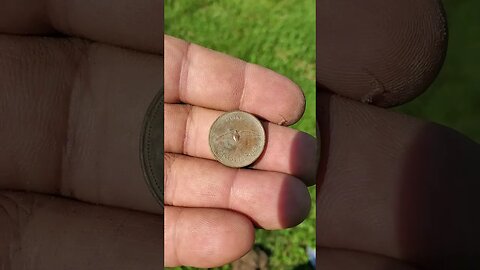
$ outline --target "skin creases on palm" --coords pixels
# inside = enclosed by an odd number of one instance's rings
[[[322,0],[317,6],[317,115],[322,143],[319,169],[317,203],[317,268],[326,269],[471,269],[478,263],[479,252],[474,247],[480,238],[478,231],[480,220],[472,214],[472,205],[480,205],[472,189],[477,190],[479,174],[475,167],[480,155],[479,145],[461,134],[445,127],[382,108],[402,104],[413,99],[425,91],[436,77],[446,56],[447,38],[445,13],[439,1],[417,1],[371,0],[362,2],[362,9],[346,0]]]

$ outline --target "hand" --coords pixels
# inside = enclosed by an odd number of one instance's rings
[[[442,64],[446,49],[446,25],[438,1],[414,1],[372,0],[359,3],[343,0],[323,0],[318,2],[317,33],[317,76],[321,89],[317,96],[317,120],[321,126],[322,148],[319,178],[317,209],[317,265],[319,269],[369,269],[479,269],[480,248],[478,249],[480,221],[478,213],[480,200],[477,194],[480,187],[478,165],[480,161],[480,146],[464,136],[445,127],[372,106],[393,106],[410,100],[425,90],[435,77]]]
[[[285,127],[297,121],[303,114],[305,102],[301,90],[290,80],[262,67],[170,37],[165,36],[165,160],[165,261],[167,266],[186,265],[209,267],[226,264],[240,257],[250,249],[254,241],[254,224],[266,229],[279,229],[295,226],[307,216],[310,208],[310,198],[306,185],[314,184],[316,165],[316,142],[314,138],[304,133]],[[228,168],[213,160],[208,143],[209,128],[218,116],[224,112],[233,110],[247,111],[263,119],[267,134],[267,143],[264,153],[251,169],[236,169]]]
[[[146,109],[163,84],[163,64],[162,1],[116,1],[114,6],[111,1],[2,1],[0,12],[0,120],[0,269],[163,269],[163,218],[161,209],[146,186],[139,160],[139,145],[142,124]]]
[[[0,185],[0,261],[3,267],[12,268],[25,265],[39,269],[89,269],[93,264],[100,269],[158,269],[163,267],[163,212],[146,186],[139,162],[139,145],[143,120],[148,106],[163,84],[163,45],[161,1],[152,1],[134,5],[123,1],[114,6],[101,2],[85,5],[68,2],[54,2],[46,8],[41,1],[26,6],[15,2],[4,7],[0,16],[0,85],[1,118]],[[310,185],[314,179],[314,139],[306,135],[265,121],[269,139],[266,151],[254,170],[234,170],[225,168],[212,161],[200,158],[212,158],[205,150],[204,133],[189,132],[190,148],[184,148],[192,158],[177,151],[178,141],[173,133],[166,133],[167,164],[166,204],[176,205],[165,209],[168,252],[176,251],[177,258],[167,252],[165,264],[218,265],[240,257],[253,242],[253,224],[271,229],[288,227],[299,223],[309,212],[309,198],[301,178]],[[192,57],[206,57],[206,63],[223,69],[215,73],[200,73],[208,69],[196,69],[190,65],[189,77],[199,85],[207,85],[207,96],[182,96],[182,101],[203,106],[189,109],[192,117],[201,116],[198,124],[207,125],[222,110],[239,108],[280,124],[291,124],[302,115],[304,102],[298,87],[285,78],[251,64],[243,75],[235,74],[236,68],[246,67],[246,63],[193,46]],[[166,129],[179,132],[187,105],[166,104]],[[196,88],[169,88],[175,81],[174,54],[166,58],[167,77],[165,98],[173,104],[176,91]],[[243,89],[235,81],[245,78],[245,105],[238,107],[234,91]],[[171,46],[165,49],[187,48],[178,41],[179,47]],[[173,183],[180,192],[172,193]],[[173,240],[171,232],[175,229],[177,237]],[[173,45],[173,40],[167,37],[167,44]],[[205,178],[205,168],[212,178]],[[210,102],[214,94],[218,103]],[[207,200],[197,192],[208,195]],[[196,121],[190,121],[192,129]]]

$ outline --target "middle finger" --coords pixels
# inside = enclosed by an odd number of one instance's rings
[[[252,167],[257,169],[284,173],[293,175],[303,180],[307,185],[311,185],[315,183],[315,176],[316,164],[315,160],[316,148],[316,140],[308,134],[285,127],[266,122],[263,122],[266,133],[266,144],[264,152],[260,158],[259,158]],[[178,153],[200,158],[215,159],[210,150],[208,141],[210,128],[213,123],[223,112],[189,105],[171,104],[165,104],[165,142],[165,152]]]

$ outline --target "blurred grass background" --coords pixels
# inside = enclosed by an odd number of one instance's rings
[[[247,61],[265,66],[289,77],[301,86],[305,93],[307,101],[305,116],[294,127],[314,135],[315,129],[315,1],[233,0],[165,0],[165,33],[238,57]],[[445,64],[438,78],[427,92],[412,102],[394,109],[414,116],[443,124],[461,132],[480,143],[480,15],[480,0],[444,0],[449,26],[449,47]],[[315,246],[315,205],[312,203],[312,211],[309,218],[297,228],[275,232],[257,231],[257,242],[272,251],[270,269],[292,269],[306,263],[305,246]],[[315,191],[311,188],[312,202],[315,198]],[[229,265],[220,269],[230,269]]]
[[[315,64],[316,59],[315,34],[315,0],[296,1],[282,0],[165,0],[165,33],[237,57],[246,61],[264,66],[288,77],[297,83],[304,91],[306,98],[306,110],[303,118],[293,127],[315,136]],[[271,252],[270,261],[270,269],[302,269],[308,261],[305,250],[307,246],[315,247],[315,188],[309,188],[312,196],[312,208],[309,218],[296,228],[280,231],[272,231],[256,230],[257,243]],[[231,269],[228,265],[220,269]],[[175,269],[194,269],[185,267]]]

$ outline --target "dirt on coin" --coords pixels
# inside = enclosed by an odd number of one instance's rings
[[[265,131],[260,121],[254,116],[248,113],[241,111],[233,111],[224,114],[217,118],[210,129],[209,138],[210,149],[216,160],[229,167],[239,168],[248,166],[257,160],[263,152],[265,145]]]

